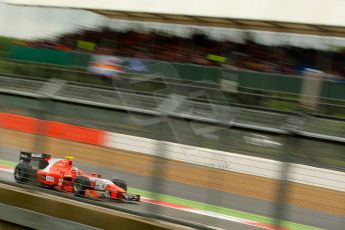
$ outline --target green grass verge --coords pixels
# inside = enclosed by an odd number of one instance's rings
[[[235,217],[267,224],[273,225],[274,221],[272,218],[262,216],[248,213],[235,210],[231,209],[203,203],[174,197],[150,192],[144,190],[132,188],[129,188],[129,192],[142,195],[144,197],[172,203],[182,205],[201,210],[217,213],[224,215]],[[320,228],[311,227],[299,224],[286,221],[283,222],[283,227],[295,230],[315,230]]]
[[[14,168],[16,165],[16,163],[4,160],[0,160],[0,166],[11,168]]]

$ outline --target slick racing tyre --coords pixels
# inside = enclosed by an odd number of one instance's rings
[[[127,185],[125,181],[118,179],[112,179],[111,181],[116,185],[126,191],[127,191]]]
[[[20,163],[16,165],[14,172],[14,178],[16,182],[23,183],[28,183],[34,175],[30,175],[33,173],[34,173],[31,166],[27,164],[23,163]]]
[[[76,196],[84,196],[85,194],[85,189],[92,189],[92,187],[89,178],[84,176],[79,176],[75,178],[73,182],[73,191]]]

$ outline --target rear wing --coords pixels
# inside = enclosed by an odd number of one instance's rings
[[[38,153],[30,152],[20,152],[19,158],[20,162],[24,162],[29,164],[35,167],[35,168],[42,169],[47,166],[47,160],[51,158],[51,155],[49,154]]]
[[[26,161],[37,160],[43,160],[47,158],[51,158],[51,155],[49,154],[38,153],[30,152],[20,152],[20,160]]]

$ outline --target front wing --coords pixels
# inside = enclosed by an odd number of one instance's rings
[[[112,200],[129,202],[133,201],[136,202],[141,201],[141,197],[140,195],[136,195],[125,193],[123,193],[121,197],[112,197],[111,194],[110,196],[108,191],[100,191],[92,189],[85,189],[84,197],[93,199],[102,200]]]

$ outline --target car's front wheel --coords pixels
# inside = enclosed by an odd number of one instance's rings
[[[91,184],[89,178],[84,176],[79,176],[74,179],[72,187],[73,187],[73,191],[76,196],[84,196],[85,194],[85,189],[89,189],[91,188]]]

